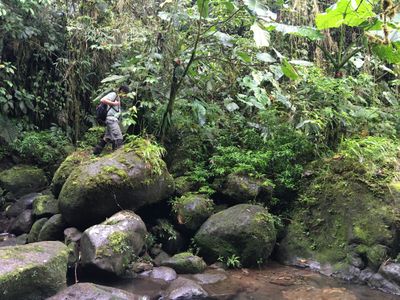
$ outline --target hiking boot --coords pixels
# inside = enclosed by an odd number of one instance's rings
[[[113,141],[112,148],[114,150],[119,148],[123,145],[123,141],[122,139],[118,139],[118,140]]]
[[[93,154],[95,155],[99,155],[102,151],[105,146],[106,146],[107,142],[102,139],[101,139],[98,145],[97,144],[93,150]]]

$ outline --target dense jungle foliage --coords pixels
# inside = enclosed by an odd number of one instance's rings
[[[93,147],[104,129],[95,126],[94,108],[102,94],[122,84],[128,84],[132,91],[123,102],[126,139],[134,146],[133,134],[152,139],[167,148],[166,158],[175,176],[187,176],[203,193],[214,194],[213,179],[233,173],[242,174],[262,180],[266,186],[273,186],[277,192],[269,204],[278,214],[288,210],[295,195],[305,171],[304,166],[316,158],[338,155],[355,157],[362,162],[367,157],[380,157],[389,151],[395,156],[400,132],[399,87],[400,39],[398,31],[400,24],[399,4],[390,0],[262,0],[189,0],[141,1],[119,0],[1,0],[0,5],[0,158],[4,163],[11,160],[33,162],[52,171],[74,146]],[[141,144],[144,155],[148,152],[164,153],[162,149],[149,143],[146,147]]]

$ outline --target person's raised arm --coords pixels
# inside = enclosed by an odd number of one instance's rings
[[[120,105],[120,101],[111,101],[107,98],[105,97],[101,99],[100,102],[106,104],[110,106],[116,106]]]

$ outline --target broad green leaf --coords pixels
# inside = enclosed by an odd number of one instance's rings
[[[230,112],[232,112],[239,109],[239,106],[234,102],[230,102],[225,104],[225,108]]]
[[[376,2],[376,0],[338,0],[335,4],[326,9],[326,12],[317,15],[315,19],[316,25],[318,29],[323,30],[323,29],[336,28],[340,27],[341,25],[345,25],[353,27],[358,26],[372,17],[377,16],[373,11],[373,2]]]
[[[206,18],[208,17],[209,13],[209,0],[197,0],[197,4],[199,12],[201,17]]]
[[[268,21],[272,21],[276,20],[277,16],[277,15],[270,10],[269,9],[263,2],[264,1],[254,0],[244,0],[244,3],[251,12],[253,14],[260,18],[265,20]]]
[[[231,40],[234,38],[228,34],[221,32],[218,31],[214,33],[214,35],[221,43],[223,45],[227,47],[231,47],[234,45],[231,42]]]
[[[296,80],[299,76],[293,66],[285,59],[283,59],[281,67],[283,74],[292,80]]]
[[[247,63],[250,63],[252,60],[251,56],[246,53],[241,51],[237,51],[236,54],[240,59]]]
[[[257,59],[261,61],[269,63],[273,63],[277,60],[268,53],[258,53],[256,56]]]
[[[264,30],[255,22],[251,27],[251,29],[253,32],[253,36],[257,47],[268,47],[269,45],[270,39],[270,35],[268,31]]]
[[[122,75],[112,75],[102,80],[101,83],[113,82],[114,81],[120,81],[124,80],[129,76],[125,75],[124,76]]]
[[[270,31],[274,30],[280,32],[284,34],[288,34],[303,37],[305,37],[313,41],[320,40],[324,39],[324,35],[318,30],[314,28],[306,26],[297,26],[284,24],[276,23],[268,23],[266,27],[266,29]]]
[[[392,43],[388,45],[378,44],[373,46],[372,49],[374,53],[375,54],[380,58],[385,61],[389,63],[398,64],[400,63],[400,47],[396,45],[398,44],[396,43]]]

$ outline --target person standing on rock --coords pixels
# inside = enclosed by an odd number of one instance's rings
[[[102,103],[107,105],[107,114],[105,122],[106,126],[106,131],[104,137],[100,141],[98,145],[94,148],[93,153],[95,155],[99,155],[108,142],[112,142],[112,149],[115,150],[123,145],[123,139],[121,129],[119,123],[119,118],[121,114],[121,97],[125,97],[128,92],[129,94],[129,87],[125,85],[119,86],[118,92],[111,92],[104,96],[100,101]]]

